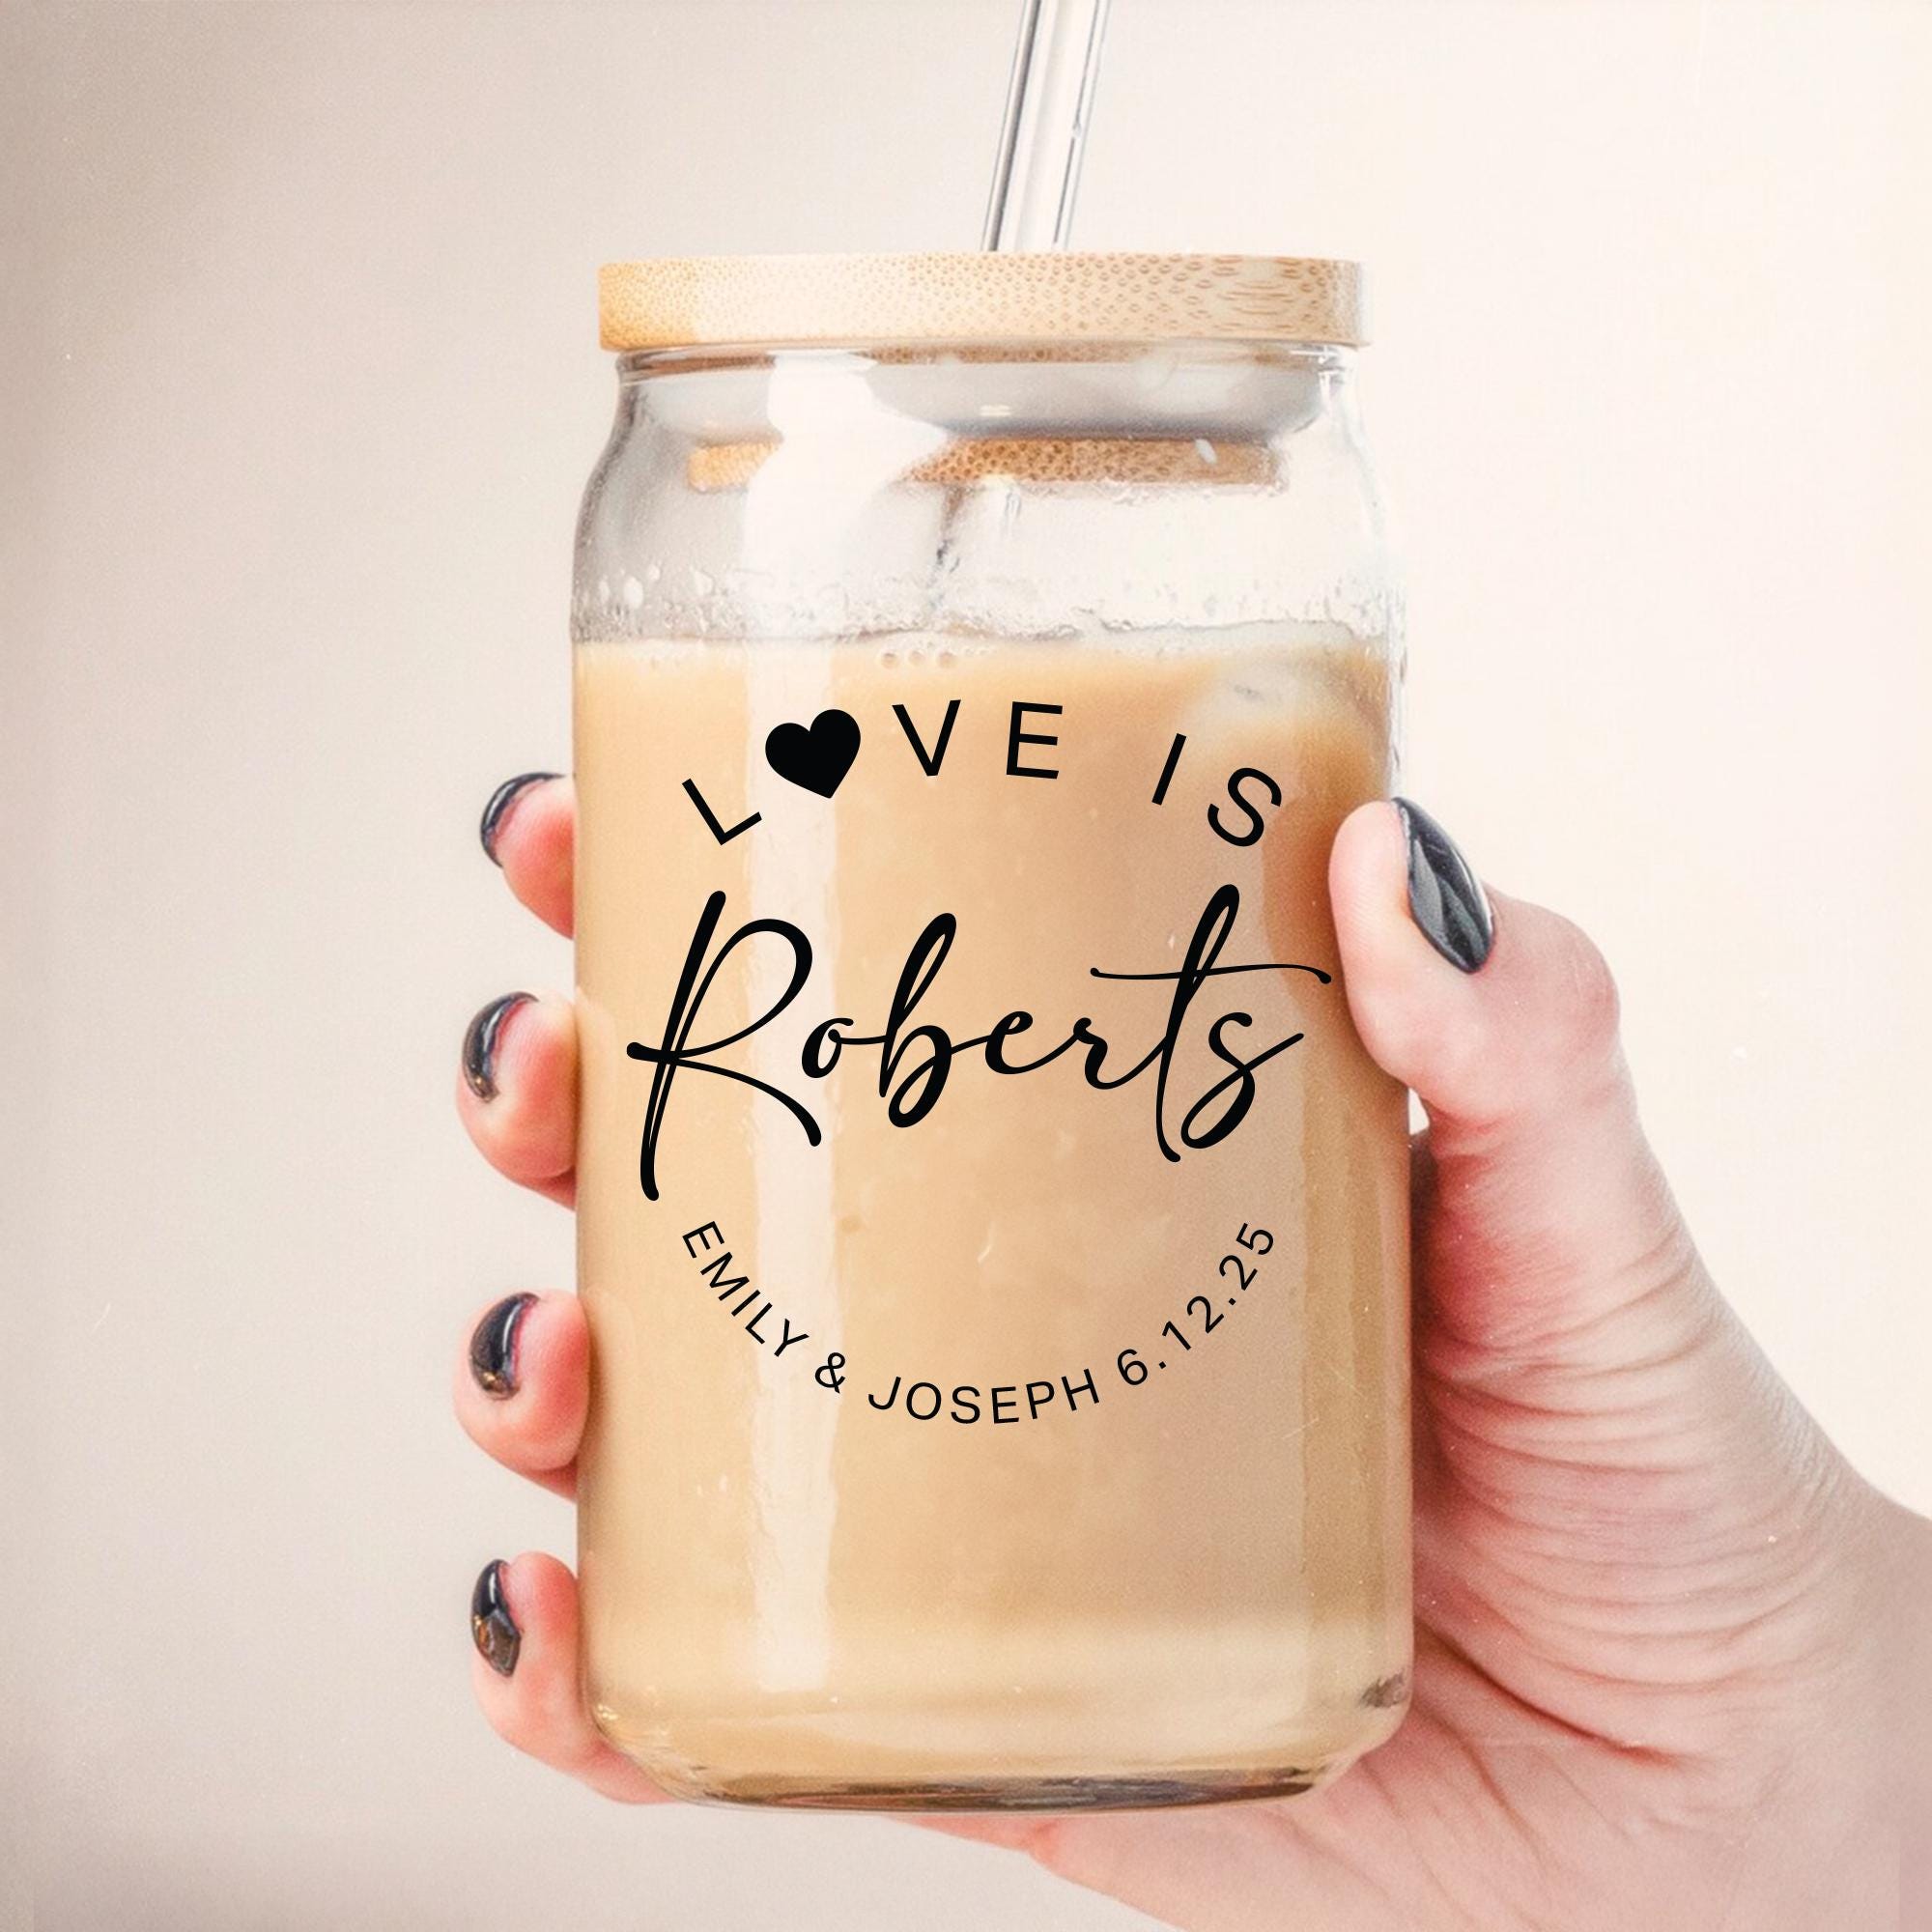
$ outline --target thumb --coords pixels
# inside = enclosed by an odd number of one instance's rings
[[[1487,895],[1454,842],[1421,808],[1400,801],[1361,808],[1341,827],[1331,860],[1331,889],[1350,1009],[1371,1056],[1419,1095],[1430,1119],[1434,1218],[1423,1230],[1448,1265],[1427,1271],[1434,1314],[1471,1340],[1512,1355],[1586,1350],[1608,1364],[1601,1319],[1657,1289],[1647,1346],[1681,1344],[1715,1312],[1686,1230],[1640,1131],[1617,1036],[1618,1000],[1610,973],[1594,945],[1570,922],[1531,904]]]
[[[1577,928],[1552,912],[1484,891],[1447,835],[1420,808],[1403,801],[1362,807],[1342,825],[1332,853],[1330,885],[1350,1011],[1372,1057],[1418,1094],[1431,1122],[1417,1172],[1418,1565],[1426,1613],[1495,1678],[1577,1725],[1662,1746],[1696,1744],[1715,1707],[1708,1697],[1666,1710],[1658,1697],[1748,1668],[1789,1697],[1791,1670],[1819,1650],[1820,1577],[1833,1565],[1840,1499],[1857,1483],[1764,1361],[1711,1284],[1641,1130],[1617,1035],[1618,997],[1602,956]]]

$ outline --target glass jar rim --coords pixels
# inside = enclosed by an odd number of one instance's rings
[[[783,255],[657,258],[607,264],[599,271],[600,338],[605,348],[621,352],[748,343],[828,346],[854,342],[1060,344],[1110,340],[1247,340],[1359,346],[1368,340],[1361,268],[1347,260],[1225,254],[961,252],[957,253]]]

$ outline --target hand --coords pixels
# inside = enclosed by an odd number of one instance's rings
[[[1861,1932],[1898,1924],[1902,1829],[1932,1821],[1908,1750],[1928,1741],[1924,1669],[1908,1641],[1932,1595],[1932,1528],[1865,1486],[1776,1379],[1708,1279],[1643,1139],[1616,1037],[1616,995],[1602,958],[1574,925],[1535,906],[1494,895],[1493,948],[1473,973],[1435,951],[1411,913],[1408,845],[1396,809],[1372,804],[1344,824],[1329,877],[1350,1009],[1369,1052],[1422,1097],[1432,1125],[1415,1147],[1418,1652],[1412,1711],[1395,1740],[1325,1789],[1283,1803],[1149,1814],[953,1818],[944,1828],[1025,1850],[1055,1871],[1188,1928],[1542,1928]],[[574,1579],[554,1558],[528,1554],[484,1572],[476,1606],[478,1700],[504,1738],[619,1800],[656,1797],[645,1776],[603,1742],[578,1699]],[[575,1297],[554,1293],[497,1305],[482,1321],[455,1374],[458,1416],[489,1454],[568,1496],[586,1400],[587,1336]],[[488,1009],[472,1026],[457,1098],[469,1131],[500,1173],[570,1203],[576,1050],[570,1002],[553,997]],[[567,781],[526,783],[485,829],[516,895],[561,933],[569,930],[574,800]],[[1423,903],[1461,863],[1446,840],[1415,875]]]

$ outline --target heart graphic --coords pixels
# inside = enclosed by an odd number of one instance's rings
[[[850,769],[859,751],[861,734],[857,720],[841,709],[820,711],[809,728],[794,723],[780,724],[768,735],[765,748],[766,760],[779,776],[822,797],[831,798]]]

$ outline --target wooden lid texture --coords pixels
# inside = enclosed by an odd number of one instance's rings
[[[1352,262],[1286,257],[1197,254],[982,252],[665,258],[606,265],[599,274],[601,340],[606,349],[628,351],[701,346],[954,343],[1043,344],[1143,340],[1272,340],[1355,346],[1367,340],[1360,269]]]

